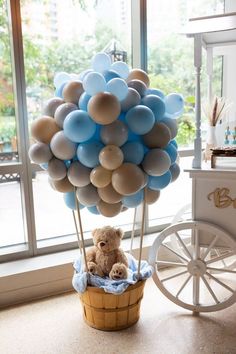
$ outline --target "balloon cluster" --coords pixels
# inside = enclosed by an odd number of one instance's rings
[[[177,145],[175,139],[178,130],[176,118],[182,114],[184,102],[180,94],[172,93],[165,96],[159,89],[149,88],[149,77],[143,70],[137,69],[130,70],[127,64],[120,61],[112,63],[110,57],[104,53],[97,53],[92,60],[92,68],[78,74],[69,74],[62,72],[55,75],[54,82],[56,89],[55,96],[46,103],[42,117],[33,121],[31,129],[32,137],[37,141],[29,148],[29,156],[32,161],[40,165],[48,171],[50,185],[56,190],[63,193],[64,201],[69,208],[75,209],[77,197],[80,208],[87,207],[91,213],[112,217],[129,208],[138,206],[145,199],[146,204],[152,204],[159,198],[161,189],[165,188],[169,183],[175,181],[179,175],[180,171],[177,161]]]

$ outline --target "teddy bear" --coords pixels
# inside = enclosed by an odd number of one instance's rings
[[[117,229],[110,226],[107,226],[93,230],[92,234],[93,238],[94,246],[86,252],[86,256],[88,268],[89,273],[98,275],[102,277],[109,276],[112,280],[126,279],[128,276],[128,261],[126,256],[122,249],[119,248],[121,240],[123,236],[123,231],[119,228]]]

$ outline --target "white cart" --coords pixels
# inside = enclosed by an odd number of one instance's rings
[[[155,268],[153,278],[156,284],[166,297],[178,305],[195,312],[203,312],[218,311],[236,303],[236,171],[211,169],[202,168],[201,158],[202,154],[201,129],[200,77],[202,61],[202,46],[207,50],[207,70],[209,78],[209,98],[213,94],[211,85],[212,73],[213,49],[236,45],[236,13],[231,14],[216,16],[191,20],[186,34],[194,39],[194,63],[196,70],[196,136],[194,146],[193,168],[187,171],[192,179],[192,220],[172,225],[159,234],[151,247],[149,261]]]

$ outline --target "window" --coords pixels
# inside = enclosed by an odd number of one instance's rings
[[[15,107],[15,101],[16,99],[14,87],[14,71],[11,62],[11,42],[8,16],[6,2],[0,1],[0,91],[0,227],[1,231],[0,244],[0,255],[10,251],[9,245],[13,249],[27,250],[27,233],[24,222],[25,214],[23,207],[24,201],[23,191],[24,187],[24,181],[22,178],[22,158],[18,146],[18,130]]]
[[[0,227],[1,231],[0,246],[1,260],[14,259],[18,257],[29,256],[77,247],[77,241],[72,213],[65,205],[61,194],[53,191],[48,183],[46,172],[38,166],[30,163],[28,156],[28,148],[32,141],[30,134],[31,123],[42,114],[43,107],[47,99],[54,96],[53,79],[55,73],[65,71],[71,74],[81,72],[89,67],[92,56],[99,51],[105,50],[113,57],[124,60],[131,66],[137,66],[139,62],[144,69],[147,65],[153,87],[158,87],[166,93],[173,91],[181,92],[187,99],[187,108],[184,116],[191,122],[187,135],[182,131],[180,146],[190,147],[194,130],[192,126],[194,85],[191,40],[175,34],[179,26],[184,24],[185,20],[192,16],[223,12],[223,0],[197,1],[193,3],[186,0],[173,1],[169,0],[150,1],[119,0],[115,1],[103,0],[84,1],[80,0],[55,0],[39,1],[35,0],[15,1],[0,0],[0,127]],[[191,200],[190,180],[183,174],[179,180],[161,193],[160,201],[148,208],[149,226],[146,231],[155,230],[170,221],[183,202],[179,200],[183,193],[184,186],[188,184],[189,191],[186,202]],[[89,240],[91,228],[109,223],[108,219],[96,216],[83,209],[81,213],[85,237]],[[134,210],[130,209],[112,219],[112,223],[119,225],[126,231],[131,231]],[[147,21],[142,22],[144,18],[138,11],[145,12],[143,6],[147,5]],[[185,167],[189,157],[184,157],[180,162],[181,167]],[[147,26],[147,44],[141,33]],[[217,88],[221,89],[220,74],[216,81]],[[148,50],[147,59],[143,49],[147,46]],[[221,67],[221,57],[217,65]],[[190,156],[191,151],[184,154]]]
[[[189,18],[224,13],[224,1],[220,0],[210,0],[206,1],[202,0],[193,1],[181,0],[149,0],[147,3],[147,38],[148,56],[147,65],[151,82],[151,86],[155,87],[163,91],[165,95],[173,92],[177,92],[183,95],[185,102],[185,111],[178,120],[179,131],[176,139],[180,150],[192,148],[195,135],[194,102],[195,98],[195,74],[193,62],[193,40],[186,38],[186,36],[179,34],[184,25]],[[191,166],[191,162],[189,157],[180,157],[181,174],[179,178],[175,183],[171,184],[162,192],[159,201],[149,208],[149,227],[151,228],[155,225],[171,222],[173,217],[182,206],[191,202],[191,181],[184,169]],[[218,57],[214,62],[213,85],[213,92],[217,95],[221,96],[222,78],[222,57]],[[207,96],[207,87],[206,62],[203,56],[202,81],[202,102],[204,102]],[[207,125],[203,116],[202,133],[203,141],[206,136],[206,129]]]

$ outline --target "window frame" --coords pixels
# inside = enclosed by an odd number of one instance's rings
[[[35,256],[78,248],[78,243],[75,241],[62,244],[41,247],[37,247],[37,242],[36,235],[34,205],[33,196],[32,173],[42,170],[39,166],[30,162],[28,155],[29,142],[27,108],[24,63],[23,39],[22,36],[20,0],[7,0],[8,10],[10,39],[11,41],[12,67],[15,102],[16,120],[18,136],[19,162],[0,165],[0,174],[12,172],[11,173],[20,173],[20,181],[22,205],[24,229],[27,241],[26,244],[8,247],[11,252],[0,256],[2,262]],[[131,37],[132,59],[132,66],[146,71],[148,62],[147,57],[147,0],[131,0]],[[160,231],[169,224],[159,225],[155,227],[148,227],[148,208],[146,208],[145,223],[144,233],[147,234]],[[184,149],[179,151],[180,157],[193,156],[193,149]],[[141,213],[137,212],[137,225],[140,225],[141,217]],[[92,243],[92,239],[86,239],[85,243],[86,247]],[[131,231],[125,233],[125,237],[130,237]],[[136,230],[137,235],[139,230]]]

